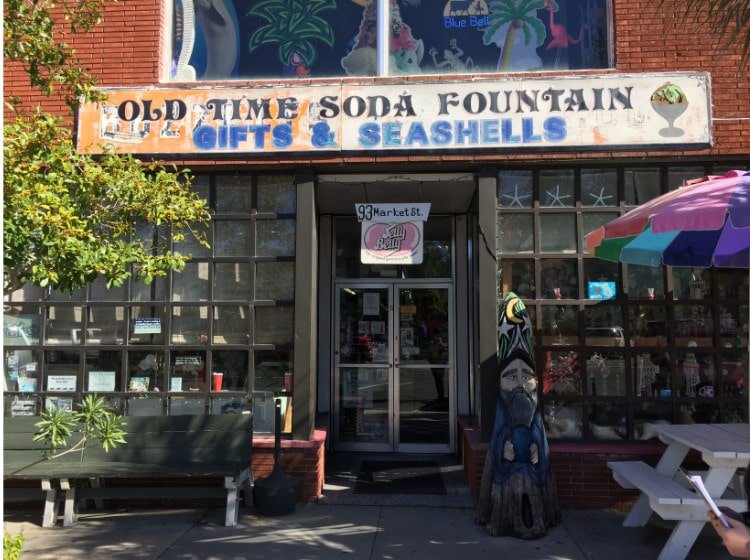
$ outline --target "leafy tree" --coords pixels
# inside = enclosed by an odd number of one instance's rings
[[[667,5],[682,15],[683,22],[687,23],[694,22],[701,24],[710,23],[723,40],[725,48],[736,44],[740,45],[741,61],[743,65],[750,57],[750,3],[746,0],[659,0],[656,8],[660,10]]]
[[[3,560],[18,560],[22,551],[25,538],[23,533],[13,536],[4,532],[3,539]]]
[[[147,283],[171,270],[181,270],[190,256],[170,251],[168,232],[176,242],[193,235],[200,243],[206,243],[201,232],[210,217],[203,200],[190,191],[190,173],[171,171],[157,164],[145,165],[132,156],[119,155],[111,148],[98,158],[77,152],[71,131],[60,118],[46,113],[39,107],[28,115],[22,110],[18,99],[11,97],[5,102],[9,112],[16,116],[4,125],[4,290],[6,294],[18,289],[27,282],[64,291],[74,291],[103,275],[109,287],[121,285],[131,274]],[[77,59],[74,49],[58,40],[65,30],[76,33],[89,31],[101,20],[106,0],[6,0],[3,24],[5,60],[20,64],[28,76],[31,86],[46,95],[61,97],[73,113],[81,100],[94,101],[102,99],[102,94],[95,89],[95,80]],[[150,233],[143,236],[144,225]]]

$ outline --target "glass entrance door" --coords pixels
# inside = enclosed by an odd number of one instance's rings
[[[334,351],[335,376],[334,435],[336,450],[400,452],[449,452],[453,450],[454,432],[453,423],[453,314],[450,284],[407,284],[393,283],[336,285],[336,327]]]

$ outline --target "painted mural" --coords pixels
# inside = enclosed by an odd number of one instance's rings
[[[377,71],[377,13],[375,0],[174,0],[171,78],[175,81],[208,81],[272,77],[374,76]],[[608,0],[389,0],[389,71],[391,75],[447,74],[607,68],[609,64]]]

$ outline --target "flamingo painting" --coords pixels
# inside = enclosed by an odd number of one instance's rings
[[[545,47],[547,51],[553,48],[563,49],[567,48],[571,45],[577,44],[581,42],[586,25],[582,22],[577,39],[570,35],[564,26],[554,21],[554,13],[558,7],[553,0],[544,0],[545,6],[549,12],[549,28],[550,32],[553,37],[549,44]]]

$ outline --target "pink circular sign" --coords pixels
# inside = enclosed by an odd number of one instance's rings
[[[392,224],[375,223],[368,227],[364,233],[364,248],[372,255],[383,260],[406,260],[417,251],[421,240],[421,230],[413,223],[408,222]]]

